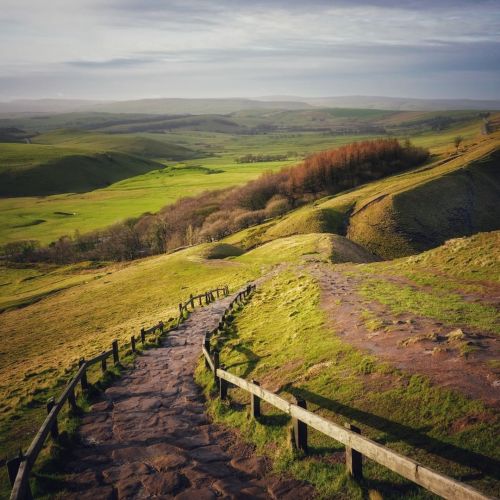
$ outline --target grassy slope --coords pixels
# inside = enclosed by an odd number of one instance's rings
[[[500,315],[496,306],[476,300],[472,301],[464,297],[468,293],[488,298],[490,291],[490,285],[500,283],[500,231],[480,233],[471,237],[449,240],[445,245],[412,257],[362,266],[354,270],[363,280],[360,290],[364,297],[378,301],[388,306],[394,313],[409,312],[433,318],[450,325],[461,325],[486,332],[500,334]],[[401,282],[389,281],[389,277],[404,278]]]
[[[275,170],[299,160],[300,156],[318,149],[326,149],[353,141],[353,136],[329,137],[316,134],[273,136],[269,135],[237,137],[226,134],[203,133],[142,134],[144,138],[174,142],[191,150],[217,152],[217,156],[190,160],[174,164],[179,169],[156,170],[118,182],[109,187],[81,194],[64,194],[39,198],[0,198],[0,244],[21,239],[37,239],[47,244],[63,234],[71,234],[77,229],[82,232],[106,226],[128,217],[137,216],[148,211],[153,212],[183,196],[190,196],[206,190],[215,189],[246,183],[268,170]],[[253,163],[249,164],[235,162],[237,158],[249,152],[260,153],[282,154],[294,150],[299,156],[292,156],[290,161]],[[49,146],[27,145],[12,145],[17,146],[33,146],[39,148],[49,148]],[[215,175],[206,175],[215,171]]]
[[[68,369],[75,368],[81,355],[88,357],[109,348],[110,342],[117,337],[121,345],[144,326],[148,326],[176,315],[178,302],[192,293],[199,293],[225,282],[233,289],[260,275],[284,259],[298,263],[316,253],[322,259],[328,259],[333,250],[332,244],[322,241],[326,236],[307,235],[294,245],[285,240],[280,244],[276,243],[267,251],[260,249],[253,258],[250,254],[227,261],[202,258],[216,245],[204,245],[170,255],[144,259],[127,265],[119,264],[97,269],[81,266],[59,268],[2,269],[2,304],[18,305],[25,304],[45,293],[43,299],[19,309],[12,309],[2,313],[1,333],[12,340],[5,344],[0,354],[0,457],[11,456],[20,444],[26,446],[44,415],[45,401],[55,390],[59,391],[68,376]],[[33,285],[30,289],[25,288],[27,281]]]
[[[154,141],[154,151],[163,142],[171,149],[173,143],[187,150],[216,156],[206,158],[187,160],[178,166],[201,166],[216,170],[225,170],[215,176],[206,176],[204,171],[190,171],[189,175],[173,176],[171,172],[152,172],[127,179],[106,188],[81,194],[64,194],[42,198],[0,198],[0,244],[20,239],[38,239],[46,244],[64,234],[71,234],[77,229],[83,232],[102,227],[127,217],[136,216],[149,211],[153,212],[183,196],[195,194],[204,190],[244,183],[258,176],[261,172],[299,161],[306,154],[370,137],[359,135],[331,135],[322,133],[285,131],[253,135],[236,135],[212,132],[194,131],[175,131],[167,133],[146,133],[123,136],[97,133],[49,132],[41,136],[41,140],[50,141],[59,144],[53,151],[70,152],[89,152],[91,148],[103,149],[130,147],[135,150],[137,140]],[[441,150],[450,147],[453,135],[460,134],[467,138],[476,135],[479,128],[478,121],[420,138],[414,137],[416,142],[424,140],[426,145]],[[288,154],[290,159],[286,162],[239,164],[235,160],[246,153]],[[86,126],[85,116],[69,115],[62,117],[45,118],[44,127],[57,126]],[[118,121],[125,117],[118,115],[89,115],[86,119],[102,125],[106,119]],[[244,116],[244,121],[252,126],[251,117],[257,122],[263,120],[263,112],[253,111]],[[390,117],[397,123],[396,115],[387,112],[375,113],[371,110],[367,113],[370,118],[380,119]],[[298,122],[304,114],[300,111],[296,116],[287,112],[288,127]],[[47,151],[52,147],[39,145],[10,145],[2,144],[0,148],[29,146]],[[337,114],[352,116],[344,110],[329,110],[335,120],[346,118]],[[366,113],[355,110],[355,119],[367,119]],[[32,129],[41,120],[25,118]],[[21,156],[29,149],[23,148]],[[141,117],[129,116],[134,120]],[[278,117],[283,112],[275,112]],[[402,116],[407,119],[407,112]]]
[[[85,154],[84,153],[71,154],[38,163],[33,163],[28,167],[20,167],[4,168],[0,175],[0,196],[11,197],[42,196],[60,193],[82,193],[113,184],[125,178],[136,176],[162,167],[161,164],[140,158],[116,152]],[[23,147],[31,147],[27,145]]]
[[[139,157],[154,159],[182,160],[191,158],[196,156],[196,153],[182,146],[159,140],[138,135],[131,135],[125,134],[121,135],[67,130],[59,130],[35,136],[32,141],[37,144],[44,144],[67,148],[94,151],[117,151]]]
[[[428,165],[409,172],[389,177],[308,205],[275,220],[240,232],[230,236],[224,241],[247,248],[278,237],[309,232],[334,232],[347,235],[353,240],[385,258],[414,253],[439,244],[449,237],[497,228],[498,221],[498,201],[499,190],[498,169],[500,141],[499,133],[471,142],[460,155],[434,161]],[[440,210],[433,210],[438,205]]]
[[[263,285],[252,300],[238,316],[221,353],[221,360],[231,372],[248,379],[258,379],[263,386],[289,399],[294,395],[306,398],[310,409],[338,422],[351,421],[360,426],[364,434],[450,475],[461,478],[474,477],[475,466],[487,472],[484,478],[471,481],[476,486],[497,495],[500,490],[498,479],[494,481],[496,464],[500,456],[495,437],[500,429],[498,414],[479,403],[447,390],[432,386],[425,377],[407,374],[347,345],[326,327],[326,319],[319,307],[319,288],[307,272],[296,268],[278,275]],[[315,484],[323,495],[338,498],[367,498],[369,491],[377,490],[386,498],[427,498],[431,496],[369,461],[366,465],[364,481],[359,486],[347,481],[339,452],[343,451],[339,445],[315,432],[311,432],[312,457],[298,460],[292,456],[286,444],[288,420],[270,407],[265,407],[262,423],[256,423],[247,418],[248,396],[239,390],[231,390],[231,399],[239,403],[230,407],[214,402],[209,407],[216,420],[239,428],[246,439],[256,444],[259,451],[272,457],[278,470],[285,469]],[[478,284],[498,262],[498,233],[480,235],[445,246],[418,257],[387,263],[346,267],[349,271],[379,279],[380,272],[419,272],[432,274],[435,270],[448,271],[450,279],[467,277]],[[401,306],[399,295],[380,297],[376,292],[368,297],[373,300],[391,299],[396,309]],[[208,389],[212,382],[200,363],[198,379]],[[470,319],[465,309],[451,320],[467,323]],[[444,307],[447,297],[429,294],[435,304],[441,300]],[[424,314],[428,312],[419,307],[417,313]],[[408,302],[407,310],[413,310]]]
[[[417,377],[407,377],[384,366],[379,367],[374,360],[343,344],[326,330],[318,304],[318,286],[299,268],[315,260],[341,262],[360,255],[356,247],[335,236],[309,234],[276,240],[237,257],[226,260],[203,260],[218,244],[204,245],[177,253],[99,269],[82,268],[9,270],[2,285],[5,300],[24,302],[41,291],[47,292],[45,298],[24,308],[2,313],[2,334],[12,340],[4,345],[0,358],[2,456],[11,455],[18,444],[27,443],[43,416],[43,406],[47,397],[64,383],[67,368],[75,365],[80,355],[89,356],[107,348],[114,337],[124,342],[141,327],[175,315],[177,301],[192,292],[196,293],[219,283],[228,283],[234,288],[284,262],[291,266],[291,271],[284,269],[259,292],[259,297],[243,314],[238,323],[241,346],[230,354],[225,350],[223,359],[242,364],[236,371],[251,373],[266,382],[261,374],[272,373],[270,380],[275,390],[292,381],[284,390],[300,387],[316,395],[315,401],[339,414],[362,422],[364,431],[406,452],[412,450],[406,439],[426,423],[433,428],[428,433],[441,444],[445,441],[459,442],[461,447],[483,448],[483,453],[490,453],[492,439],[489,430],[477,426],[457,436],[449,436],[449,422],[484,411],[481,405],[433,388],[424,380]],[[277,466],[290,466],[299,477],[313,477],[325,491],[339,490],[352,497],[361,494],[356,486],[347,484],[340,465],[290,462],[290,456],[278,446],[279,458]],[[277,418],[279,425],[254,432],[263,447],[283,434],[282,419]],[[391,485],[399,480],[370,465],[367,472],[373,481],[390,481]],[[338,450],[335,444],[320,442],[318,435],[313,437],[313,445],[320,453]],[[395,377],[398,385],[377,393],[379,381],[385,388],[384,377]],[[228,414],[229,420],[248,427],[248,421],[237,415]],[[409,415],[403,414],[404,405],[419,408]],[[440,460],[427,457],[432,465],[447,468]],[[384,490],[388,486],[372,481],[368,486]],[[415,489],[401,485],[403,493],[414,495]],[[70,288],[51,294],[60,285],[59,280]],[[396,435],[390,434],[394,419],[398,423]],[[415,452],[419,458],[426,459],[425,453]]]

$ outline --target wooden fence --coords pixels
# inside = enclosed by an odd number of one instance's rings
[[[182,321],[185,315],[189,313],[189,306],[193,311],[197,302],[201,307],[204,300],[206,305],[207,305],[219,298],[222,293],[223,296],[227,296],[229,292],[229,288],[227,285],[223,287],[211,290],[202,294],[196,295],[191,294],[189,299],[183,303],[179,303],[179,315],[178,324]]]
[[[361,435],[359,428],[347,423],[341,426],[307,410],[307,403],[303,400],[297,399],[292,403],[263,388],[255,380],[250,382],[226,371],[220,363],[219,351],[215,349],[211,350],[210,338],[222,331],[226,324],[228,315],[233,306],[255,289],[254,284],[238,294],[225,311],[222,321],[217,328],[205,335],[202,347],[206,367],[212,371],[220,400],[227,400],[229,387],[233,386],[242,389],[250,394],[251,412],[252,417],[257,419],[261,416],[260,402],[265,401],[292,417],[292,422],[295,446],[307,454],[307,430],[309,426],[345,445],[346,453],[346,469],[356,479],[362,478],[362,457],[364,456],[382,465],[435,494],[447,499],[458,500],[484,500],[490,498],[472,487],[435,471],[372,440]]]
[[[47,403],[47,416],[25,454],[20,451],[19,456],[7,461],[6,465],[12,488],[10,500],[26,500],[33,499],[29,484],[30,473],[40,453],[49,434],[53,439],[57,439],[59,435],[57,418],[67,401],[72,412],[76,412],[78,408],[76,398],[76,389],[80,382],[82,393],[87,393],[89,386],[87,378],[87,369],[100,362],[102,373],[106,373],[108,358],[112,357],[114,365],[119,365],[120,359],[118,341],[114,340],[111,345],[111,349],[87,360],[83,357],[79,362],[79,368],[75,376],[71,379],[58,399],[50,398]],[[194,309],[196,299],[202,306],[202,298],[207,305],[221,295],[228,296],[229,290],[227,285],[221,288],[217,288],[195,296],[191,295],[189,299],[184,303],[179,304],[179,316],[177,325],[185,319],[185,313],[189,314],[189,308]],[[132,335],[130,342],[132,352],[137,352],[136,345],[139,341],[144,345],[146,341],[146,336],[153,333],[159,333],[158,340],[162,334],[167,333],[163,322],[159,320],[159,323],[147,329],[142,328],[138,336]]]

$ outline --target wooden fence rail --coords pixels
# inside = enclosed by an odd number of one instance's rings
[[[210,338],[221,331],[220,327],[206,334],[202,347],[206,367],[212,371],[220,399],[227,399],[229,386],[235,386],[249,393],[251,397],[251,412],[254,419],[260,416],[260,400],[265,401],[293,418],[295,446],[307,453],[307,430],[308,426],[345,445],[346,449],[346,466],[349,473],[356,479],[362,478],[362,456],[369,458],[433,493],[450,500],[484,500],[490,498],[472,487],[433,470],[389,448],[361,435],[359,429],[349,424],[339,425],[307,410],[305,401],[301,400],[292,403],[263,388],[255,381],[250,382],[232,374],[221,367],[219,361],[219,351],[210,349]],[[225,317],[239,297],[244,297],[254,289],[253,284],[250,288],[238,294],[236,299],[232,301],[225,313]]]
[[[195,307],[195,302],[198,301],[198,305],[202,306],[204,300],[206,305],[207,305],[219,298],[221,294],[226,297],[229,293],[229,288],[226,284],[225,286],[208,291],[202,294],[196,295],[191,294],[189,299],[183,303],[179,303],[179,315],[178,324],[183,320],[184,316],[184,312],[189,313],[189,306],[193,311]]]
[[[101,363],[101,369],[103,373],[107,371],[107,358],[113,358],[114,365],[119,365],[120,359],[118,341],[114,339],[110,349],[88,360],[82,358],[79,362],[79,369],[73,378],[69,381],[60,397],[55,402],[52,397],[47,403],[47,416],[30,445],[26,453],[19,452],[19,456],[7,461],[6,465],[12,488],[10,500],[28,500],[33,499],[29,483],[29,475],[40,453],[49,434],[56,440],[59,434],[57,418],[67,401],[72,411],[77,411],[76,390],[79,382],[83,393],[87,392],[89,387],[87,376],[87,369],[97,363]],[[196,296],[191,295],[189,299],[184,303],[179,304],[180,314],[178,324],[184,317],[184,311],[189,312],[188,308],[190,304],[194,309],[194,300],[198,299],[201,306],[203,297],[207,305],[221,295],[227,296],[230,288],[226,285],[223,287],[214,289]],[[147,335],[158,332],[160,336],[164,333],[165,325],[160,320],[159,323],[147,329],[142,328],[139,335],[131,337],[130,344],[132,352],[137,352],[136,343],[140,341],[144,346]]]

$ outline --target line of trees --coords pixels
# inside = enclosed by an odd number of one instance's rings
[[[18,242],[7,245],[4,249],[4,255],[10,260],[33,261],[45,261],[64,263],[85,260],[129,260],[148,255],[159,254],[184,246],[218,240],[234,232],[259,223],[269,218],[283,214],[303,204],[323,196],[340,192],[370,181],[414,167],[424,162],[428,157],[428,151],[415,147],[408,141],[402,144],[395,138],[358,142],[335,149],[312,155],[298,165],[285,168],[275,173],[266,173],[244,186],[208,192],[192,197],[185,198],[165,207],[155,214],[148,213],[99,231],[62,238],[46,247],[41,247],[35,242]]]

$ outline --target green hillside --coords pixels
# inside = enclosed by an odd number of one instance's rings
[[[59,193],[78,192],[85,192],[109,185],[126,178],[136,176],[155,169],[162,168],[161,164],[144,159],[117,152],[97,153],[88,153],[72,151],[65,148],[27,144],[5,144],[0,146],[0,154],[3,158],[0,169],[0,196],[7,197],[34,196],[42,196]]]
[[[491,274],[499,258],[499,235],[497,231],[456,240],[417,257],[382,263],[336,266],[313,259],[310,265],[288,266],[261,284],[252,300],[236,316],[235,322],[219,341],[222,347],[220,358],[229,371],[248,380],[252,379],[289,400],[294,396],[305,398],[309,410],[342,424],[347,421],[359,426],[364,434],[432,467],[496,495],[500,488],[495,468],[499,457],[495,436],[500,431],[500,421],[497,408],[479,389],[495,393],[486,381],[499,376],[494,348],[478,341],[500,327],[498,311],[484,300],[473,304],[462,294],[475,292],[476,296],[498,289],[498,272]],[[309,451],[306,457],[294,456],[287,445],[287,430],[290,423],[280,412],[267,405],[263,411],[265,418],[258,422],[248,418],[249,396],[240,390],[230,390],[230,405],[214,401],[209,404],[212,417],[219,423],[237,428],[248,441],[256,445],[258,452],[272,458],[278,471],[292,470],[296,477],[312,482],[325,498],[434,498],[369,461],[364,464],[364,481],[360,484],[345,480],[340,444],[309,429]],[[430,359],[462,367],[464,388],[476,373],[471,367],[480,365],[488,374],[485,382],[462,392],[447,379],[439,383],[446,373],[426,371],[424,366],[434,366]],[[416,329],[425,323],[422,317],[427,321],[440,320],[438,331],[455,332],[432,337]],[[399,344],[401,324],[414,331],[406,348]],[[209,391],[212,381],[200,361],[198,379]],[[394,344],[390,360],[384,356],[390,342]],[[408,361],[405,350],[415,350],[415,360]],[[460,333],[459,326],[466,332],[481,331],[484,336]],[[411,278],[411,282],[395,282],[395,276]]]
[[[459,154],[435,161],[424,167],[374,182],[353,190],[308,205],[278,219],[237,233],[227,238],[226,242],[248,248],[279,237],[314,232],[329,232],[342,234],[383,258],[392,258],[419,252],[439,245],[449,238],[497,229],[500,216],[499,200],[500,196],[500,136],[496,134],[469,146]]]
[[[327,303],[328,294],[320,277],[337,271],[360,280],[360,293],[366,294],[359,307],[367,307],[368,301],[386,301],[393,310],[418,308],[420,314],[435,315],[449,324],[475,324],[480,305],[460,306],[456,298],[453,312],[439,288],[425,291],[429,303],[437,304],[439,311],[422,309],[421,291],[408,292],[401,286],[401,295],[387,294],[373,279],[398,274],[425,281],[427,287],[437,270],[447,276],[444,286],[457,288],[456,279],[467,279],[467,291],[492,285],[496,279],[491,270],[498,257],[498,233],[480,235],[447,245],[420,256],[388,263],[338,264],[344,262],[365,262],[373,260],[371,255],[354,243],[339,236],[315,233],[279,238],[243,254],[236,248],[209,243],[174,253],[111,266],[24,267],[3,269],[2,301],[9,309],[2,314],[2,332],[12,340],[2,348],[0,377],[3,405],[0,409],[0,432],[2,456],[11,456],[20,444],[26,443],[44,416],[46,398],[65,382],[69,365],[75,367],[80,356],[90,356],[106,348],[114,337],[125,343],[140,328],[175,315],[179,299],[221,283],[228,283],[233,290],[250,280],[270,273],[250,304],[240,313],[222,352],[222,360],[231,372],[260,380],[265,387],[286,395],[297,394],[308,398],[311,409],[322,408],[320,413],[341,423],[345,418],[359,423],[365,434],[452,475],[474,474],[475,467],[483,467],[488,473],[472,483],[493,493],[497,485],[487,467],[495,460],[494,438],[498,423],[497,414],[480,401],[471,400],[410,371],[395,368],[340,337],[324,312],[341,302]],[[231,408],[211,406],[213,417],[226,424],[239,427],[244,438],[256,443],[260,452],[269,454],[278,471],[287,466],[295,476],[309,479],[325,494],[337,493],[360,498],[370,488],[385,494],[395,489],[418,498],[429,498],[374,464],[366,466],[367,485],[359,486],[343,481],[343,466],[332,464],[329,457],[340,451],[336,444],[311,433],[311,458],[295,461],[284,447],[287,422],[278,419],[275,426],[251,423],[237,404]],[[367,316],[354,320],[376,326],[390,320]],[[492,319],[491,308],[483,304],[482,317]],[[238,403],[240,395],[233,390],[230,396]],[[204,375],[199,374],[199,382],[209,384]],[[479,453],[483,458],[477,463],[473,462]]]
[[[187,148],[179,145],[142,136],[107,134],[81,131],[63,130],[59,130],[52,132],[44,133],[33,138],[32,142],[39,144],[53,145],[58,147],[84,149],[94,152],[101,151],[105,152],[110,151],[115,151],[145,158],[151,159],[184,160],[195,157],[200,155]]]

